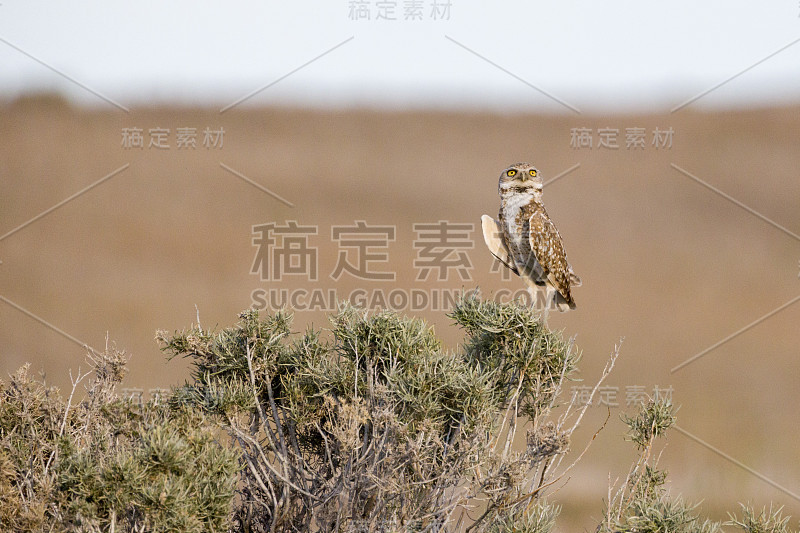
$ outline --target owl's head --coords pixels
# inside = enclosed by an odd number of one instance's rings
[[[522,192],[537,193],[541,193],[543,186],[543,182],[539,171],[533,165],[526,163],[516,163],[503,170],[499,179],[499,190],[501,195],[505,193],[518,193]]]

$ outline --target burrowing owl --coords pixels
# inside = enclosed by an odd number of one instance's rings
[[[486,245],[495,257],[524,280],[534,301],[538,292],[545,290],[545,309],[549,309],[552,301],[560,311],[576,308],[570,287],[580,286],[581,282],[568,263],[560,234],[548,215],[542,202],[543,182],[539,171],[528,163],[517,163],[504,170],[499,179],[499,191],[501,202],[498,221],[487,215],[482,215],[482,227]]]

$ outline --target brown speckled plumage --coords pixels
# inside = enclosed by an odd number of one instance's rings
[[[491,252],[508,267],[523,278],[531,289],[545,289],[555,290],[555,302],[560,310],[573,309],[575,305],[570,286],[578,286],[580,281],[568,263],[561,236],[548,215],[542,202],[543,183],[539,171],[528,163],[517,163],[504,170],[500,177],[499,184],[501,203],[498,220],[491,224],[490,217],[484,215],[484,235]]]

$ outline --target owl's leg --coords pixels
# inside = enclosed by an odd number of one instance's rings
[[[528,293],[531,299],[531,307],[534,309],[539,310],[545,325],[547,325],[552,296],[549,292],[545,292],[542,288],[531,283],[527,288]]]
[[[551,310],[557,310],[559,309],[557,304],[558,292],[555,288],[548,285],[545,290],[546,292],[544,308],[545,308],[545,317],[548,317]],[[547,321],[545,321],[545,325],[547,325]]]

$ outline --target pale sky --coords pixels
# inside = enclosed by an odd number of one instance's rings
[[[767,6],[745,1],[654,1],[490,2],[447,0],[416,0],[422,10],[414,12],[412,0],[360,2],[370,19],[352,20],[352,0],[261,2],[136,1],[92,0],[71,3],[34,0],[0,0],[0,98],[8,98],[30,90],[58,90],[85,104],[114,107],[93,92],[128,108],[152,102],[207,103],[223,107],[274,82],[242,104],[473,107],[498,110],[526,109],[568,113],[633,109],[665,112],[729,79],[689,105],[696,107],[744,106],[800,101],[800,0],[774,0]]]

